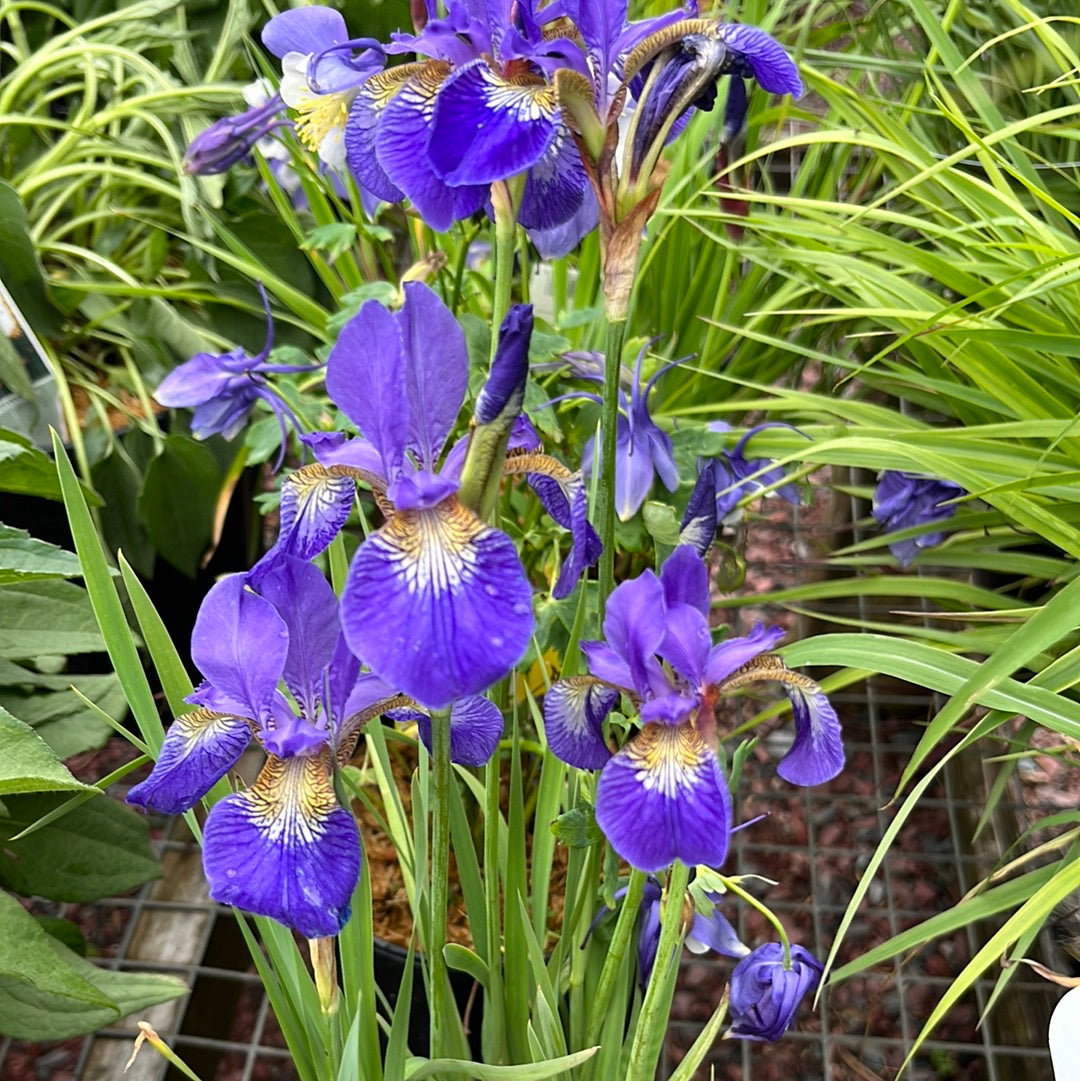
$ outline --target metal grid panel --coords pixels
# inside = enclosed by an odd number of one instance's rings
[[[758,873],[778,881],[778,886],[761,891],[797,940],[823,953],[834,936],[848,899],[893,811],[884,808],[934,703],[916,688],[876,679],[863,688],[832,696],[845,727],[849,768],[830,785],[798,790],[774,777],[773,762],[782,749],[766,739],[753,779],[739,801],[743,820],[769,811],[764,822],[735,834],[729,870]],[[152,883],[130,898],[109,900],[94,906],[106,935],[101,965],[133,971],[150,967],[180,975],[195,991],[160,1034],[208,1081],[290,1081],[296,1075],[230,912],[207,901],[160,900]],[[978,946],[975,929],[828,991],[815,1011],[805,1010],[798,1028],[777,1045],[718,1041],[698,1076],[747,1081],[830,1078],[838,1081],[892,1078],[933,1006]],[[840,963],[955,902],[985,871],[985,858],[968,850],[972,821],[982,809],[981,793],[956,791],[956,778],[947,771],[925,796],[891,852],[848,934]],[[1001,1014],[1011,1015],[1018,1000],[1048,1009],[1056,995],[1021,973],[996,1013],[981,1028],[976,1025],[993,983],[986,979],[923,1046],[907,1076],[913,1081],[1036,1081],[1052,1077],[1044,1040],[1022,1042],[998,1031]],[[83,1039],[34,1048],[9,1040],[0,1042],[0,1078],[46,1078],[50,1081],[97,1081],[92,1062],[103,1045],[113,1045],[125,1059],[134,1033],[126,1024]],[[689,1047],[719,999],[731,965],[722,959],[686,956],[660,1073],[664,1077]],[[190,960],[149,963],[132,954],[138,928],[148,919],[170,913],[178,917],[210,912]],[[780,515],[759,527],[787,533],[790,556],[751,569],[751,580],[798,583],[814,550],[828,551],[833,537],[816,545],[812,527]],[[739,931],[744,940],[753,944],[775,936],[756,913],[739,905]],[[161,852],[192,855],[191,841],[173,835],[159,842]],[[144,1051],[145,1077],[165,1077],[165,1067]],[[866,606],[856,601],[847,614],[869,616]],[[52,914],[71,915],[73,906],[52,906]],[[853,508],[856,524],[864,508]]]

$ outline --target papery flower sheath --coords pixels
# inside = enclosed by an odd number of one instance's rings
[[[191,429],[196,438],[205,439],[218,433],[231,440],[242,430],[258,401],[262,400],[274,411],[281,427],[283,449],[286,435],[286,421],[300,427],[292,412],[267,379],[267,375],[313,371],[318,365],[272,364],[268,359],[273,347],[273,321],[265,291],[260,284],[259,289],[267,315],[267,339],[262,351],[253,357],[240,348],[221,354],[200,353],[180,365],[164,379],[155,392],[156,401],[169,408],[192,408]]]
[[[964,489],[950,481],[923,477],[900,471],[888,470],[883,472],[873,496],[872,515],[889,532],[946,523],[956,512],[955,500],[965,494]],[[889,548],[902,567],[912,564],[920,551],[941,543],[945,536],[945,529],[934,529],[921,532],[916,536],[890,541]]]
[[[775,941],[758,946],[737,964],[731,975],[729,1009],[731,1024],[724,1038],[740,1038],[755,1041],[776,1042],[790,1028],[802,999],[819,984],[824,967],[808,950],[797,944],[791,946],[791,968],[784,968],[783,946]]]
[[[582,642],[591,674],[558,681],[545,696],[543,714],[547,741],[558,758],[580,768],[601,769],[596,798],[596,819],[616,852],[634,866],[645,871],[658,871],[678,859],[689,865],[720,866],[726,854],[731,824],[731,799],[717,755],[718,735],[714,707],[722,697],[753,682],[778,681],[792,702],[796,733],[793,745],[778,765],[780,775],[793,784],[819,784],[842,770],[844,756],[837,717],[821,689],[810,679],[789,669],[770,652],[784,631],[757,625],[750,634],[712,645],[708,624],[709,599],[707,567],[689,546],[680,546],[665,563],[659,577],[649,571],[618,586],[609,599],[604,622],[605,641]],[[613,755],[604,738],[601,725],[622,694],[631,700],[642,728]]]

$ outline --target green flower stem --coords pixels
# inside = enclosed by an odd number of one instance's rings
[[[450,754],[450,709],[431,711],[433,789],[432,796],[432,847],[430,897],[430,938],[427,944],[431,972],[430,1003],[430,1049],[432,1058],[443,1057],[453,1053],[446,1024],[452,1004],[443,949],[447,939],[450,826],[450,787],[453,782]]]
[[[791,955],[790,942],[782,922],[768,907],[739,885],[739,879],[718,875],[725,888],[759,911],[775,929],[782,944],[784,955],[783,965],[785,969],[791,969]]]
[[[492,305],[491,341],[490,358],[494,358],[498,342],[498,331],[510,307],[512,291],[514,258],[516,247],[517,211],[524,188],[525,174],[507,180],[494,182],[491,187],[491,197],[495,223],[495,284]]]
[[[504,1063],[508,1061],[507,1052],[503,979],[499,843],[500,805],[500,756],[498,750],[485,768],[484,863],[484,876],[488,946],[489,954],[486,959],[490,992],[486,995],[483,1023],[483,1046],[485,1062]]]
[[[622,351],[627,331],[626,317],[619,319],[608,319],[606,331],[603,401],[601,409],[600,454],[600,468],[596,514],[599,536],[604,548],[599,563],[599,588],[598,609],[599,619],[602,623],[607,598],[614,588],[614,569],[616,439],[619,398],[619,384]]]
[[[638,914],[646,880],[645,872],[634,869],[631,873],[626,893],[600,977],[595,998],[591,1009],[584,1043],[586,1047],[596,1045],[604,1024],[623,958],[626,952]]]
[[[638,1020],[631,1049],[626,1081],[649,1081],[655,1076],[656,1066],[667,1025],[683,939],[684,901],[689,881],[690,867],[676,860],[669,874],[663,910],[661,934],[655,961]]]

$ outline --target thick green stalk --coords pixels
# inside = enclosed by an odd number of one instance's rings
[[[602,622],[607,598],[614,588],[614,568],[616,439],[619,399],[619,384],[622,351],[627,329],[626,316],[620,319],[608,318],[606,332],[603,402],[601,407],[600,456],[600,475],[598,479],[598,505],[596,509],[598,532],[604,548],[599,563],[599,587],[598,618]]]
[[[447,939],[448,892],[450,833],[450,787],[453,782],[450,754],[450,710],[431,710],[433,788],[431,809],[432,817],[432,839],[431,880],[429,893],[431,909],[428,949],[431,975],[430,998],[430,1051],[433,1058],[446,1057],[454,1052],[446,1026],[450,1009],[454,1008],[449,992],[448,978],[443,949]]]
[[[689,867],[677,860],[669,873],[662,919],[662,928],[655,961],[638,1020],[631,1049],[626,1081],[649,1081],[654,1077],[669,1015],[683,938],[684,900],[689,880]]]
[[[591,1008],[584,1046],[592,1046],[597,1043],[604,1024],[619,971],[638,916],[646,879],[645,873],[634,869],[631,873],[623,903],[601,973],[596,995]]]
[[[491,189],[491,197],[495,223],[495,282],[492,306],[491,346],[490,357],[494,358],[498,342],[498,331],[510,307],[512,291],[514,258],[516,245],[516,214],[524,184],[524,173],[522,176],[493,183]]]

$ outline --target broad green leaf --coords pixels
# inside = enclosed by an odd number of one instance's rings
[[[586,848],[596,844],[603,840],[603,834],[597,824],[593,807],[583,800],[579,800],[576,806],[560,815],[551,824],[551,830],[557,839],[570,848]]]
[[[5,181],[0,181],[0,278],[32,326],[40,335],[59,333],[58,312],[47,298],[44,274],[28,227],[27,212],[16,190]]]
[[[36,496],[52,499],[60,499],[60,491],[52,462],[46,454],[34,447],[30,440],[19,434],[5,429],[0,429],[0,490],[18,494]]]
[[[6,709],[29,725],[52,749],[57,758],[64,760],[82,752],[102,747],[114,728],[74,692],[73,687],[111,718],[120,719],[126,714],[126,702],[122,687],[114,674],[83,676],[57,675],[39,675],[0,657],[0,708]]]
[[[85,590],[70,582],[47,579],[4,586],[0,607],[0,657],[23,658],[51,655],[65,655],[103,651],[104,645]]]
[[[169,436],[162,453],[148,467],[138,505],[154,543],[163,557],[190,577],[195,578],[203,554],[211,542],[215,509],[223,478],[215,456],[207,447],[185,436]]]
[[[57,1040],[94,1031],[131,1013],[187,993],[187,985],[174,977],[156,974],[115,972],[95,967],[46,933],[15,899],[0,892],[0,1035],[33,1040]]]
[[[132,809],[110,798],[91,800],[18,842],[9,839],[54,809],[63,797],[43,795],[18,795],[5,798],[8,815],[0,819],[0,884],[16,892],[64,901],[90,901],[127,891],[161,874],[160,867],[149,846],[148,821]]]
[[[47,542],[32,537],[27,531],[0,524],[0,586],[42,578],[71,578],[80,574],[77,556]]]
[[[13,794],[52,791],[94,791],[91,787],[77,780],[45,742],[33,729],[0,707],[0,795],[9,796]]]

